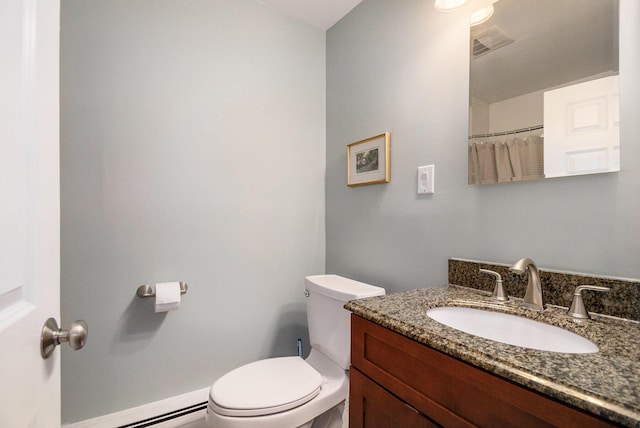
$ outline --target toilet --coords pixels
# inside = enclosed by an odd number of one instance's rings
[[[236,368],[216,380],[210,389],[206,417],[207,427],[214,428],[309,428],[316,421],[316,425],[325,428],[341,427],[349,385],[350,349],[350,313],[342,307],[347,301],[361,298],[384,295],[385,289],[335,275],[318,275],[305,277],[305,284],[307,300],[306,304],[311,350],[307,360],[296,356],[264,359]]]

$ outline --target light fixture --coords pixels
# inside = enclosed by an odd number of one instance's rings
[[[470,0],[435,0],[434,7],[439,11],[444,11],[442,12],[450,11],[457,8],[462,6]]]
[[[481,24],[485,22],[493,15],[494,11],[494,5],[489,6],[481,9],[471,14],[470,19],[470,26],[475,26]]]

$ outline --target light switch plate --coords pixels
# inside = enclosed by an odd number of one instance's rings
[[[417,187],[418,191],[416,192],[419,194],[434,194],[434,165],[428,165],[424,166],[418,167],[417,182],[418,186]]]

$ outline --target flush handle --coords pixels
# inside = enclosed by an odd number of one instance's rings
[[[72,323],[67,331],[59,328],[54,318],[49,318],[45,323],[42,330],[41,339],[41,355],[43,359],[48,359],[53,353],[56,346],[66,342],[74,350],[81,349],[85,344],[87,339],[88,333],[87,323],[83,320],[79,320]]]

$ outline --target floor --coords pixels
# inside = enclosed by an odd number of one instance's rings
[[[341,404],[314,419],[313,428],[343,428],[347,426],[346,422],[343,422],[343,418],[344,406]],[[204,410],[189,416],[189,421],[181,425],[166,425],[167,428],[207,428],[204,417]],[[162,425],[157,428],[163,428],[166,426]]]
[[[190,422],[184,425],[180,425],[175,428],[207,428],[205,422],[204,417],[203,419]]]

